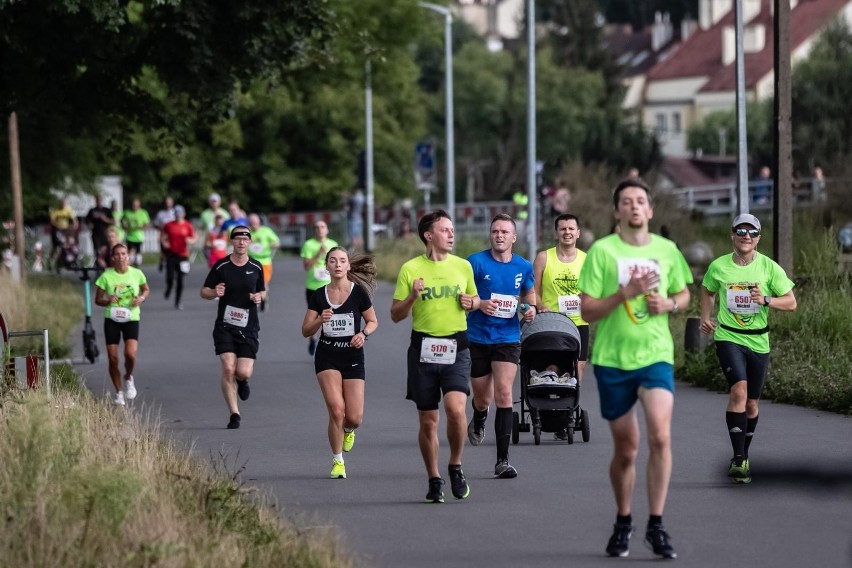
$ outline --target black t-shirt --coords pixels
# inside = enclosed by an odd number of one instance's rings
[[[213,289],[220,283],[225,283],[225,293],[219,300],[216,323],[230,329],[256,336],[259,329],[259,323],[256,304],[250,300],[249,294],[264,291],[265,287],[262,266],[250,257],[244,265],[238,266],[233,263],[230,254],[215,263],[205,279],[204,287]]]
[[[357,284],[353,283],[351,292],[343,304],[334,309],[329,302],[326,294],[327,286],[322,287],[314,292],[309,301],[309,309],[315,311],[320,314],[326,309],[332,308],[334,315],[331,324],[324,324],[321,329],[320,344],[337,348],[347,348],[352,337],[361,331],[362,313],[372,307],[372,302],[367,292]],[[330,330],[337,335],[331,336],[326,333]],[[353,333],[348,333],[349,329]]]
[[[89,210],[85,219],[88,224],[91,224],[91,233],[98,238],[105,238],[107,228],[112,224],[108,221],[114,220],[112,211],[110,208],[102,206],[103,207],[94,207]]]

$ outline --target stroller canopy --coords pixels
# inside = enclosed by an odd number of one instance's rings
[[[556,312],[544,312],[536,315],[533,321],[523,326],[521,330],[521,342],[522,352],[531,351],[561,351],[580,352],[580,333],[572,320],[563,314]]]

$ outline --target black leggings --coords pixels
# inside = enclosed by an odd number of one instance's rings
[[[180,268],[180,263],[189,259],[168,252],[166,254],[166,290],[165,295],[167,299],[170,295],[176,276],[175,299],[175,305],[179,304],[182,296],[184,275]]]

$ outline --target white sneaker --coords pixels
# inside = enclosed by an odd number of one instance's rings
[[[118,406],[125,406],[125,395],[123,391],[120,391],[116,393],[114,400],[114,404]]]
[[[137,394],[137,390],[135,386],[135,381],[132,376],[126,380],[126,385],[125,389],[126,395],[125,395],[127,400],[132,400],[136,398]]]

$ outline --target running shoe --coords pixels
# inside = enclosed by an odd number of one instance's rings
[[[308,349],[309,355],[313,356],[315,354],[316,348],[316,341],[312,336],[309,341],[309,344]]]
[[[343,441],[343,452],[349,452],[353,448],[355,441],[355,431],[354,430],[350,431],[345,431]]]
[[[236,380],[237,386],[237,390],[239,398],[244,401],[248,399],[250,395],[250,387],[247,379],[245,380]]]
[[[443,503],[445,502],[443,490],[444,481],[441,477],[429,478],[429,487],[425,501],[427,503]]]
[[[227,426],[228,429],[239,429],[241,420],[241,415],[237,413],[233,413],[230,417],[230,420]]]
[[[469,422],[467,431],[469,440],[472,446],[477,446],[481,444],[485,437],[485,423],[477,424],[475,417]]]
[[[136,398],[137,394],[137,390],[135,386],[135,381],[132,375],[126,381],[125,392],[125,396],[127,400],[132,400]]]
[[[496,478],[509,479],[517,477],[517,470],[513,466],[509,464],[507,459],[503,459],[496,462],[494,476]]]
[[[115,405],[120,406],[125,406],[125,393],[122,391],[118,391],[120,392],[117,392],[113,401]]]
[[[677,555],[669,541],[670,537],[661,524],[646,527],[645,544],[652,550],[654,554],[665,559],[675,559]]]
[[[629,554],[629,543],[634,527],[628,524],[616,523],[613,528],[613,533],[609,540],[606,550],[606,554],[611,557],[627,557]]]
[[[728,476],[733,478],[733,481],[738,484],[747,484],[751,482],[749,459],[745,458],[732,458],[728,472]]]
[[[333,479],[346,479],[345,463],[335,458],[333,460],[333,465],[329,476]]]
[[[449,475],[452,493],[456,499],[464,499],[468,497],[470,493],[470,488],[466,480],[463,472],[460,466],[455,467],[457,468],[449,467]]]

